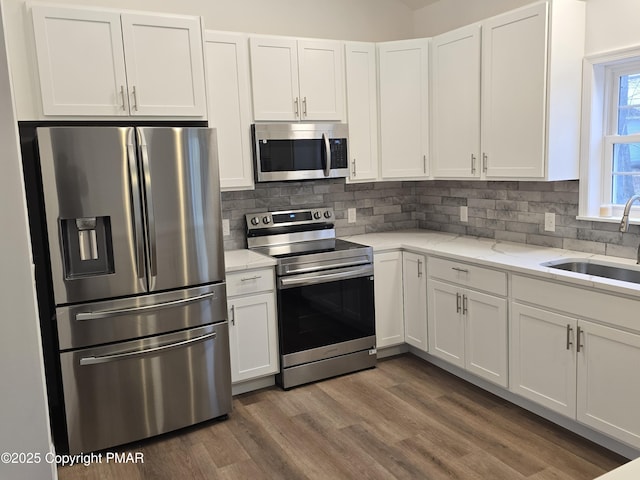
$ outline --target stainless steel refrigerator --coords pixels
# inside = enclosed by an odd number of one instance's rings
[[[225,415],[231,411],[231,390],[221,214],[215,130],[202,128],[137,127],[37,127],[37,136],[53,295],[62,388],[69,452],[76,453],[104,449]]]

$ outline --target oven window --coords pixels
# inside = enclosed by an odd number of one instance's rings
[[[368,276],[357,278],[279,290],[279,318],[281,353],[284,355],[373,335],[375,334],[374,299],[373,278]]]

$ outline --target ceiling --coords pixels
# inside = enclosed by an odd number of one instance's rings
[[[416,10],[438,2],[440,0],[399,0],[400,2],[405,4],[408,7],[413,10]]]

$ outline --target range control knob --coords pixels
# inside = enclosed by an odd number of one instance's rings
[[[252,218],[251,219],[251,224],[255,226],[259,224],[260,220],[257,216]]]
[[[313,214],[314,219],[318,220],[319,219],[321,218],[321,213],[319,211],[315,211]]]
[[[266,225],[268,225],[271,221],[270,217],[268,216],[264,216],[262,220],[262,222]]]
[[[331,218],[332,215],[331,211],[328,210],[324,212],[324,217],[328,219]]]

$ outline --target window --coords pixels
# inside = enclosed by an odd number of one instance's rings
[[[619,221],[624,205],[631,196],[640,193],[640,49],[631,49],[585,59],[580,190],[580,217],[606,221]],[[635,206],[632,214],[640,219],[640,207]]]

